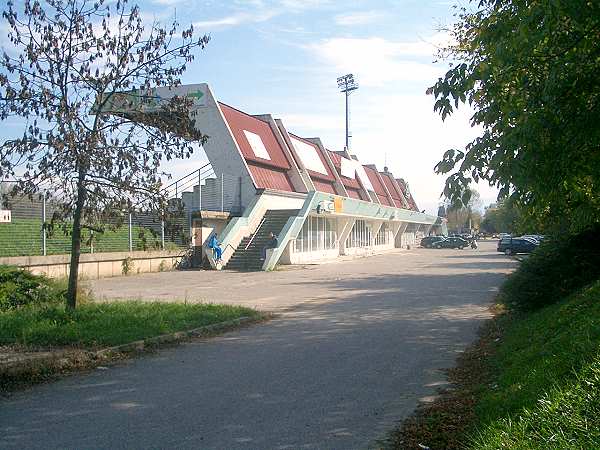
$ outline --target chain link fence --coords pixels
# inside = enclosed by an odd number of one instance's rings
[[[52,219],[59,206],[43,193],[32,197],[10,195],[5,191],[2,196],[0,209],[10,210],[10,222],[0,222],[0,257],[51,255],[71,253],[71,224],[68,220],[54,223]],[[102,231],[82,229],[81,253],[137,251],[144,250],[178,249],[187,247],[190,241],[190,222],[185,211],[182,207],[179,211],[171,212],[165,220],[159,212],[143,212],[123,213],[121,218],[103,224]]]
[[[82,230],[81,252],[86,253],[167,250],[185,249],[190,246],[193,215],[201,210],[210,211],[221,211],[236,214],[241,213],[241,177],[224,174],[216,174],[208,164],[173,182],[164,189],[169,201],[169,211],[166,215],[156,211],[123,212],[117,220],[103,224],[102,231]],[[16,196],[11,194],[12,182],[0,182],[0,210],[9,210],[10,214],[0,215],[0,257],[69,254],[71,249],[71,224],[68,220],[53,223],[52,219],[60,205],[44,192],[31,196]]]

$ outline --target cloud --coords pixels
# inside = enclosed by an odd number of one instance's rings
[[[334,17],[335,23],[340,26],[347,26],[362,25],[372,23],[384,17],[384,15],[382,12],[374,11],[363,11],[361,12],[356,12],[338,15]]]
[[[307,47],[312,52],[333,71],[337,73],[354,73],[362,85],[371,86],[381,86],[388,82],[395,81],[420,81],[425,79],[434,80],[440,75],[440,69],[431,63],[435,50],[435,46],[432,41],[394,42],[380,37],[360,38],[352,38],[339,37],[323,40]]]
[[[198,21],[194,23],[194,28],[205,29],[210,29],[232,27],[247,24],[265,22],[277,16],[288,14],[293,14],[312,9],[319,9],[332,3],[328,0],[277,0],[268,2],[264,0],[246,0],[234,2],[233,12],[229,15],[223,17]],[[156,0],[167,2],[175,2],[179,0]]]
[[[240,12],[227,16],[221,18],[198,21],[193,23],[194,28],[202,30],[206,30],[240,25],[248,23],[258,23],[270,20],[272,18],[278,14],[274,11],[265,10],[254,13],[246,12]]]
[[[410,93],[399,93],[392,87],[361,89],[352,96],[350,130],[353,136],[350,147],[363,164],[375,164],[381,171],[386,164],[397,177],[402,177],[408,182],[420,208],[436,214],[446,176],[434,174],[433,168],[448,148],[462,148],[480,134],[481,130],[470,126],[469,119],[473,111],[466,106],[444,121],[433,111],[433,99],[424,94],[424,89]],[[303,103],[292,103],[296,106],[282,106],[275,116],[282,119],[287,129],[304,137],[320,137],[330,150],[341,150],[343,146],[344,124],[344,108],[342,99],[333,86],[323,86],[313,91],[312,96],[320,100],[307,110],[301,110]],[[481,183],[476,186],[485,204],[493,202],[497,195],[497,190]],[[429,84],[429,79],[423,79],[423,85]]]

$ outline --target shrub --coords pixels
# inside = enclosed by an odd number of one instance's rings
[[[130,257],[126,257],[122,262],[122,271],[123,275],[127,275],[131,273],[132,273],[133,270],[135,265],[134,260]]]
[[[508,305],[517,309],[531,310],[554,303],[583,287],[600,278],[600,224],[578,234],[566,237],[554,237],[544,241],[537,250],[522,262],[518,270],[507,279],[502,288],[502,292]]]
[[[57,291],[47,278],[38,275],[34,275],[27,271],[14,266],[0,265],[0,312],[9,310],[26,304],[47,302],[57,297]]]

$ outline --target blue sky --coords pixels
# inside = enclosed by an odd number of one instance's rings
[[[270,113],[283,120],[289,130],[306,137],[320,137],[331,150],[341,150],[344,144],[344,97],[337,91],[336,77],[353,72],[361,87],[351,97],[352,150],[364,164],[375,163],[381,170],[386,160],[391,171],[407,180],[421,209],[436,213],[444,178],[433,173],[433,167],[447,148],[462,147],[479,133],[469,126],[467,107],[444,123],[433,112],[433,98],[424,93],[447,69],[444,63],[434,63],[436,47],[448,42],[448,35],[439,30],[451,23],[454,1],[432,0],[374,0],[366,1],[291,0],[205,1],[191,0],[143,0],[138,2],[145,17],[166,23],[176,17],[183,27],[193,23],[197,32],[210,34],[211,41],[206,49],[198,54],[183,79],[184,83],[208,82],[216,96],[222,101],[252,114]],[[163,167],[175,175],[182,175],[196,168],[203,156],[200,151],[192,160],[173,162]],[[496,191],[482,184],[479,188],[485,204],[495,201]]]
[[[176,15],[182,24],[192,22],[197,31],[211,34],[211,43],[198,57],[185,77],[184,82],[207,81],[220,100],[253,114],[270,113],[282,119],[287,128],[305,137],[320,136],[329,148],[340,151],[344,145],[344,98],[337,90],[336,77],[353,72],[361,87],[351,97],[351,129],[353,136],[351,148],[363,163],[373,163],[382,169],[385,161],[395,174],[407,180],[421,208],[436,213],[444,178],[433,173],[433,167],[449,147],[462,147],[479,133],[469,126],[470,111],[466,108],[444,123],[433,112],[433,98],[424,93],[448,68],[444,63],[434,63],[436,47],[448,42],[448,35],[441,30],[452,24],[453,1],[429,0],[372,0],[368,1],[284,0],[235,1],[231,2],[172,0],[155,0],[148,13],[154,12],[165,19]],[[485,204],[495,201],[496,191],[482,184],[479,188]],[[190,161],[172,167],[178,174],[193,166]]]

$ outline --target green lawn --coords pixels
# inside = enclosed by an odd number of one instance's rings
[[[38,219],[13,219],[12,223],[0,223],[0,257],[42,255],[42,221]],[[112,230],[107,229],[104,233],[94,233],[93,244],[94,252],[129,251],[129,233],[127,223],[119,228]],[[153,234],[149,229],[134,224],[132,232],[133,250],[149,250],[160,248],[161,237]],[[57,227],[47,238],[47,255],[70,253],[70,234],[65,234],[61,228]],[[82,253],[91,253],[91,246],[89,240],[90,230],[83,230],[82,244],[81,249]]]
[[[98,303],[89,302],[81,305],[74,312],[68,311],[61,303],[30,304],[0,313],[0,344],[17,344],[36,347],[61,346],[96,347],[118,345],[141,339],[178,331],[186,330],[230,320],[245,316],[260,318],[260,313],[248,308],[224,305],[145,302],[126,302]]]
[[[496,375],[494,385],[484,387],[477,402],[475,432],[468,448],[475,449],[600,449],[600,281],[589,287],[555,304],[533,312],[501,319],[504,332],[492,358],[492,370]]]

